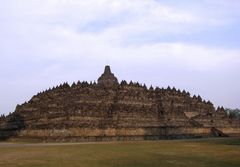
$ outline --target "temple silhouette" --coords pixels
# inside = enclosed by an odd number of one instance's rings
[[[153,140],[164,139],[187,138],[213,137],[230,136],[240,136],[240,124],[239,120],[229,117],[223,107],[215,109],[212,103],[204,100],[199,96],[191,96],[189,92],[178,90],[175,88],[166,88],[152,87],[148,88],[144,85],[132,81],[128,83],[125,81],[118,82],[118,80],[111,71],[110,66],[106,66],[104,72],[98,79],[97,83],[93,82],[78,82],[71,85],[64,83],[35,95],[27,102],[21,105],[17,105],[15,111],[6,116],[0,117],[0,140],[23,138],[38,139],[48,142],[53,141],[105,141],[128,140]]]

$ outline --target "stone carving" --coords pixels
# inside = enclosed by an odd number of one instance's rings
[[[222,136],[240,136],[240,120],[230,119],[222,107],[216,110],[210,101],[207,102],[199,96],[195,96],[191,97],[189,92],[183,91],[168,87],[167,89],[157,87],[153,89],[152,85],[149,89],[144,85],[134,82],[121,81],[119,84],[117,79],[111,71],[109,66],[106,66],[104,72],[98,80],[98,83],[78,82],[71,85],[64,83],[34,96],[27,102],[21,105],[17,105],[16,110],[7,116],[0,116],[0,138],[4,140],[8,138],[36,138],[45,141],[92,141],[127,140],[161,139],[184,138]]]

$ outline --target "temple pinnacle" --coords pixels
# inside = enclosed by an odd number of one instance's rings
[[[105,67],[104,74],[111,74],[111,70],[109,65],[106,65]]]
[[[98,80],[98,84],[106,87],[110,87],[114,86],[118,84],[118,80],[117,79],[111,71],[110,66],[108,65],[106,65],[104,71],[104,73],[100,76]]]

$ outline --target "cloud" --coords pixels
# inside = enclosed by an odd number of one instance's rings
[[[0,58],[1,64],[0,68],[1,80],[4,85],[0,90],[8,94],[5,90],[11,90],[7,83],[13,83],[14,90],[9,93],[8,101],[12,101],[7,104],[1,103],[0,113],[10,110],[8,106],[15,106],[15,102],[21,103],[23,99],[27,100],[31,94],[64,81],[75,81],[79,79],[90,80],[96,79],[105,64],[110,63],[115,69],[120,79],[138,80],[144,82],[152,82],[156,84],[174,85],[191,89],[199,87],[200,94],[204,85],[197,75],[206,76],[209,85],[216,84],[220,85],[222,90],[226,83],[230,88],[232,83],[239,83],[239,75],[235,72],[240,70],[240,51],[236,44],[240,42],[238,35],[240,31],[236,29],[240,24],[239,1],[234,0],[228,1],[203,0],[197,1],[176,1],[136,0],[90,0],[86,1],[72,0],[27,0],[23,1],[9,0],[0,2]],[[198,83],[193,82],[196,85],[188,85],[181,80],[193,81],[188,78],[194,78]],[[231,81],[226,82],[224,78],[217,78],[215,82],[212,78],[216,76],[224,76]],[[17,89],[20,99],[14,94]],[[234,106],[231,102],[223,104]],[[28,85],[28,91],[26,90],[24,85]],[[2,93],[0,99],[5,99]],[[165,80],[159,76],[164,76]],[[238,98],[234,94],[234,99]]]
[[[236,17],[240,13],[236,11],[234,6],[224,1],[217,3],[214,1],[201,1],[196,4],[201,4],[199,8],[190,3],[182,3],[188,7],[194,7],[187,10],[177,6],[159,1],[149,0],[135,1],[137,0],[129,1],[99,0],[79,1],[73,0],[69,1],[63,0],[58,1],[54,0],[42,1],[25,1],[25,3],[18,1],[11,0],[2,2],[2,9],[0,19],[2,21],[1,32],[1,42],[3,46],[1,50],[3,56],[10,57],[20,56],[28,58],[35,57],[41,57],[52,60],[56,59],[60,59],[64,60],[78,57],[88,60],[86,57],[92,57],[99,60],[95,54],[106,54],[105,51],[112,52],[113,57],[116,52],[122,52],[127,53],[132,52],[131,48],[139,50],[145,50],[149,52],[155,52],[159,54],[164,54],[173,59],[178,59],[185,60],[185,62],[199,68],[198,60],[209,60],[208,63],[202,63],[203,68],[213,66],[228,59],[230,60],[238,54],[237,48],[232,50],[206,46],[204,42],[199,44],[187,43],[184,39],[185,35],[193,36],[207,29],[214,29],[218,26],[222,26],[229,24],[229,14],[223,9],[225,5],[229,9],[234,9],[231,13]],[[216,7],[220,7],[221,11],[212,12]],[[208,10],[200,13],[206,5]],[[169,39],[174,36],[173,40],[169,42]],[[237,20],[234,16],[230,20]],[[14,45],[15,51],[11,50]],[[236,5],[237,1],[233,1]]]

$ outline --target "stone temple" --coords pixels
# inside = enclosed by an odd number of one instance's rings
[[[213,105],[210,101],[207,102],[199,96],[191,96],[186,90],[181,91],[174,88],[159,88],[147,87],[136,82],[130,82],[122,81],[119,83],[117,79],[111,71],[109,66],[106,66],[104,72],[98,80],[98,83],[78,82],[71,85],[65,83],[35,95],[27,102],[21,105],[17,105],[15,111],[6,116],[0,117],[0,140],[23,138],[36,139],[47,142],[52,141],[106,141],[129,140],[154,140],[163,139],[186,138],[214,137],[229,136],[240,136],[240,121],[233,118],[230,118],[222,107],[215,109]]]

